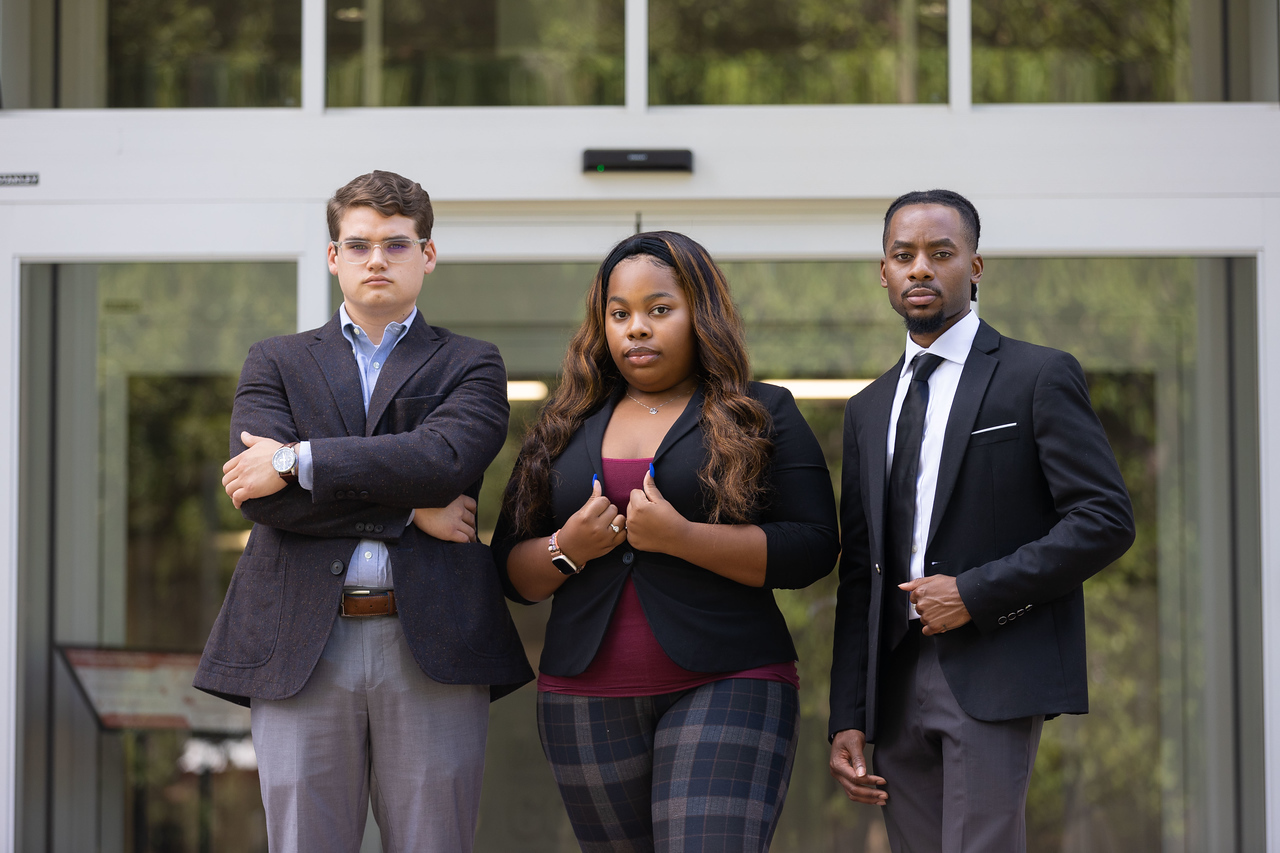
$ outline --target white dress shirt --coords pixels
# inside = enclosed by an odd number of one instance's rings
[[[913,374],[912,362],[918,353],[927,352],[944,358],[928,379],[929,392],[916,485],[916,509],[910,560],[910,577],[915,580],[924,576],[924,557],[935,497],[945,430],[960,378],[979,326],[977,313],[971,310],[926,349],[921,347],[907,334],[904,362],[892,406],[887,438],[886,483],[893,463],[898,418]],[[909,619],[919,618],[914,606],[909,604]]]

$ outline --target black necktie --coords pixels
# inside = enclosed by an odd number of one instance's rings
[[[896,585],[910,581],[910,567],[917,502],[916,490],[925,417],[929,398],[928,378],[945,359],[933,354],[920,353],[913,360],[913,374],[897,420],[893,460],[889,476],[886,536],[885,609],[887,649],[892,651],[906,634],[909,596]]]

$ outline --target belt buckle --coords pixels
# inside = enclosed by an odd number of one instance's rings
[[[371,618],[385,614],[369,613],[347,613],[345,607],[347,596],[362,598],[367,598],[377,595],[384,596],[392,591],[389,589],[378,588],[360,589],[344,589],[340,602],[340,615],[349,618]]]

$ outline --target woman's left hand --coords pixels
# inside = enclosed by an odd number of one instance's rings
[[[643,489],[635,489],[631,493],[626,515],[627,520],[626,537],[630,544],[640,550],[670,554],[674,554],[678,541],[690,524],[671,503],[663,497],[650,473],[646,473],[643,482]]]

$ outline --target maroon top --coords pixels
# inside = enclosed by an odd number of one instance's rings
[[[539,674],[538,691],[573,695],[607,697],[656,695],[685,690],[728,678],[750,678],[788,683],[798,688],[799,680],[795,662],[777,663],[736,672],[708,673],[687,670],[677,665],[664,651],[650,628],[633,581],[628,576],[600,645],[591,663],[580,675],[567,677]],[[603,492],[624,516],[632,490],[641,488],[652,459],[617,459],[603,458]]]

